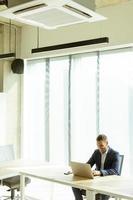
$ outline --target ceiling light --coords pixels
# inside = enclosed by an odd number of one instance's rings
[[[107,37],[101,37],[103,38],[98,38],[87,40],[75,42],[62,44],[50,46],[42,47],[35,48],[31,50],[31,53],[37,53],[49,51],[58,50],[62,49],[71,48],[83,46],[92,45],[104,43],[108,43],[109,42],[109,38]]]
[[[14,53],[2,53],[4,54],[0,54],[0,61],[2,59],[6,59],[7,60],[8,59],[15,58],[16,54]]]

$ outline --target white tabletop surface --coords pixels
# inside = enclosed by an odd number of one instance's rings
[[[68,169],[68,167],[61,167],[53,165],[51,165],[47,163],[38,161],[20,160],[15,160],[13,161],[12,161],[0,163],[0,178],[1,180],[5,178],[11,177],[19,174],[22,175],[30,176],[42,179],[53,182],[61,183],[62,184],[71,186],[88,190],[95,192],[103,193],[111,195],[115,195],[122,198],[126,198],[131,199],[133,200],[133,179],[126,177],[118,176],[114,176],[96,177],[93,179],[86,179],[82,177],[74,176],[72,174],[68,175],[64,175],[64,174]]]
[[[112,175],[114,176],[95,177],[94,179],[84,179],[86,178],[70,175],[64,175],[64,169],[62,168],[51,166],[46,166],[44,167],[37,168],[35,169],[29,169],[21,170],[20,173],[21,174],[28,176],[28,175],[34,177],[46,180],[63,184],[68,185],[79,188],[96,192],[97,193],[110,194],[108,195],[131,199],[133,200],[133,179],[126,177],[118,176]]]
[[[44,162],[36,161],[27,160],[20,159],[16,160],[8,161],[0,162],[0,180],[11,177],[18,175],[19,175],[19,171],[23,169],[27,169],[29,168],[31,169],[42,166],[43,167],[49,163]]]

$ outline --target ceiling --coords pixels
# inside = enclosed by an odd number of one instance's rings
[[[95,0],[96,8],[99,8],[109,6],[115,6],[115,5],[127,2],[131,1],[133,0]]]
[[[96,9],[97,9],[110,6],[116,6],[120,4],[123,4],[128,2],[133,1],[133,0],[95,0]],[[0,18],[0,23],[1,25],[3,21],[4,22],[9,23],[9,19],[8,19],[1,17]],[[20,26],[21,26],[23,25],[24,24],[19,22],[19,24],[17,21],[13,21],[13,24]]]

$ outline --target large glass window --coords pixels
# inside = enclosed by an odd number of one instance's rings
[[[45,61],[46,60],[43,59],[39,60],[27,61],[27,67],[25,67],[24,86],[24,98],[23,119],[23,129],[22,142],[23,140],[22,147],[22,154],[24,158],[30,159],[41,160],[45,160]]]
[[[124,161],[126,164],[123,168],[123,173],[129,174],[131,169],[130,170],[131,165],[132,155],[133,149],[131,149],[133,145],[131,144],[133,140],[132,135],[133,126],[131,121],[133,114],[133,106],[132,102],[133,92],[133,63],[132,52],[126,51],[120,52],[115,51],[113,52],[109,52],[105,54],[105,53],[100,56],[100,132],[108,135],[109,139],[109,145],[118,151],[125,156]]]
[[[96,54],[80,54],[82,55],[73,56],[72,58],[71,75],[71,159],[86,162],[89,157],[93,152],[95,147],[96,129],[96,79],[97,59]]]
[[[133,133],[132,135],[133,127],[132,123],[133,113],[133,108],[132,104],[133,98],[133,54],[131,49],[99,53],[99,61],[96,53],[87,53],[70,56],[29,61],[27,63],[24,76],[24,121],[23,136],[23,158],[41,159],[43,160],[47,157],[50,162],[61,164],[66,164],[70,159],[78,161],[86,162],[96,147],[95,141],[99,126],[99,133],[106,133],[109,139],[109,145],[125,156],[124,161],[123,174],[126,173],[131,174],[131,167],[133,164]]]
[[[49,160],[54,163],[66,163],[68,159],[68,75],[69,61],[68,57],[59,57],[61,58],[51,59],[50,62],[50,68],[49,97],[49,144],[50,158]]]

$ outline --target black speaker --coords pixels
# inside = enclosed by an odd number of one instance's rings
[[[22,59],[17,59],[13,60],[13,61],[11,65],[11,68],[13,72],[14,73],[19,74],[23,74],[24,72],[24,60]]]
[[[4,5],[8,6],[8,1],[6,0],[0,0],[0,5]]]

